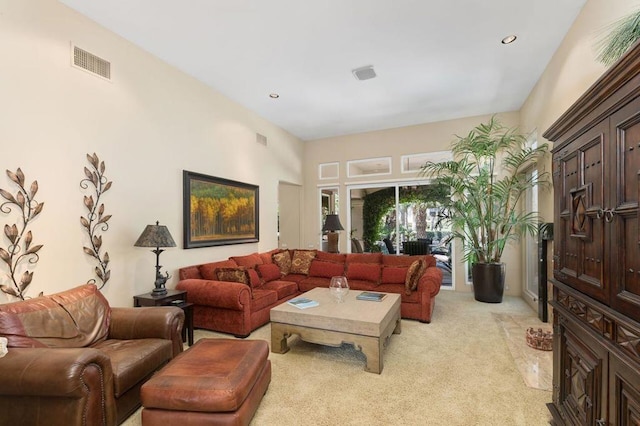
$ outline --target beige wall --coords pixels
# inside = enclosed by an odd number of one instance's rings
[[[88,153],[96,152],[107,164],[106,176],[115,183],[104,197],[107,213],[114,215],[104,236],[104,246],[111,256],[112,278],[103,291],[114,306],[131,305],[131,296],[152,288],[154,257],[148,250],[131,247],[145,225],[158,220],[167,225],[180,246],[182,238],[182,169],[189,170],[260,185],[260,243],[187,250],[179,248],[167,249],[160,261],[174,276],[168,286],[175,286],[177,267],[275,247],[277,243],[276,233],[278,182],[304,183],[301,246],[318,246],[318,163],[340,161],[340,179],[325,184],[339,184],[341,200],[346,200],[345,184],[373,180],[365,178],[346,179],[345,160],[391,155],[393,163],[392,181],[406,181],[415,177],[400,174],[400,155],[445,150],[454,133],[463,133],[489,116],[475,117],[301,143],[298,139],[66,7],[53,0],[0,0],[0,52],[4,58],[0,74],[0,145],[0,170],[22,168],[29,182],[37,178],[40,188],[37,200],[45,203],[43,214],[33,223],[34,243],[44,244],[28,296],[67,289],[93,277],[94,264],[80,249],[87,242],[78,220],[85,213],[79,186]],[[594,59],[593,42],[601,28],[633,10],[639,2],[628,0],[589,0],[520,112],[502,114],[507,125],[520,124],[523,130],[541,133],[605,71]],[[113,82],[107,82],[70,66],[70,42],[112,62]],[[507,285],[518,282],[523,270],[517,258],[508,272]],[[552,205],[550,194],[541,197],[543,215],[551,217]],[[0,188],[16,191],[4,174],[0,175]],[[268,147],[255,143],[255,132],[268,136]],[[11,215],[0,214],[0,226],[15,218]],[[346,237],[343,232],[341,251],[346,251]],[[456,286],[465,291],[459,273]],[[7,277],[0,275],[0,282],[6,283]]]
[[[523,132],[536,134],[540,142],[544,142],[542,134],[606,69],[595,60],[596,53],[593,45],[611,23],[638,8],[638,0],[589,0],[579,15],[539,81],[527,99],[520,111],[501,115],[506,125],[518,125]],[[317,178],[317,168],[319,163],[340,161],[340,195],[342,200],[346,199],[346,185],[367,179],[346,179],[345,161],[364,158],[393,156],[393,175],[377,181],[407,180],[415,177],[399,174],[400,155],[445,150],[453,135],[463,133],[488,117],[466,118],[444,122],[332,138],[307,142],[304,161],[306,217],[318,217],[317,186],[325,183]],[[506,281],[508,295],[521,295],[524,267],[520,244],[506,251],[505,262],[509,264]],[[540,211],[545,221],[553,221],[553,202],[551,189],[540,193]],[[317,243],[319,232],[317,221],[306,221],[304,237],[307,244]],[[469,286],[465,285],[462,264],[456,264],[455,286],[457,291],[469,291]],[[346,251],[346,237],[341,239],[341,251]],[[542,170],[550,170],[550,161],[542,166]],[[346,214],[341,210],[341,220],[346,223]]]
[[[612,23],[636,10],[640,4],[637,0],[590,0],[586,4],[569,31],[544,72],[522,107],[520,112],[522,128],[527,131],[536,130],[540,140],[544,141],[542,135],[605,71],[606,67],[596,60],[597,52],[595,46]],[[553,201],[552,190],[540,193],[540,209],[546,218],[553,215]],[[548,171],[552,170],[550,158],[544,168]],[[551,245],[549,245],[549,261],[552,262]],[[534,301],[524,299],[533,305]]]
[[[0,171],[0,188],[16,192],[3,170],[23,169],[29,183],[36,179],[41,187],[36,200],[46,203],[42,214],[31,226],[35,244],[44,244],[27,296],[60,291],[81,284],[92,278],[95,265],[81,249],[88,242],[78,220],[84,214],[83,193],[79,186],[88,153],[96,153],[106,162],[106,176],[113,181],[113,188],[102,197],[107,213],[113,215],[109,230],[103,234],[104,246],[111,258],[111,279],[102,291],[113,305],[131,306],[132,296],[153,289],[155,257],[148,249],[134,248],[133,244],[146,225],[158,220],[169,228],[179,247],[165,250],[160,262],[173,276],[167,286],[175,286],[178,267],[276,247],[278,182],[283,181],[301,185],[303,144],[296,138],[54,0],[0,0],[0,54],[3,59],[0,71]],[[182,250],[182,169],[260,185],[260,243]],[[113,79],[108,82],[70,66],[70,42],[111,62]],[[268,147],[256,143],[256,131],[268,137]],[[15,215],[0,214],[0,226],[15,220]],[[7,283],[4,265],[0,270],[0,283]],[[6,247],[7,241],[3,238],[0,246]],[[1,293],[0,304],[7,298]]]
[[[491,115],[470,117],[454,120],[393,129],[330,138],[306,142],[304,169],[305,181],[305,218],[318,218],[319,210],[319,186],[339,186],[339,196],[341,201],[340,214],[341,223],[346,226],[347,222],[346,201],[348,196],[347,185],[366,183],[378,183],[401,182],[421,179],[416,173],[401,173],[400,161],[403,155],[426,153],[446,150],[456,134],[465,134],[476,125],[489,119]],[[387,176],[347,178],[346,161],[353,160],[389,156],[392,160],[392,174]],[[519,278],[521,274],[519,257],[519,251],[506,251],[504,260],[509,263],[506,280],[507,294],[519,294]],[[319,219],[306,220],[304,236],[305,246],[313,246],[317,248],[320,234]],[[318,179],[318,164],[340,162],[339,179],[327,181]],[[465,283],[464,264],[455,261],[454,256],[455,270],[455,286],[457,291],[470,291],[470,287]],[[517,126],[519,122],[519,114],[515,112],[498,114],[500,118],[506,126]],[[347,252],[348,239],[346,232],[342,232],[340,238],[340,252]]]

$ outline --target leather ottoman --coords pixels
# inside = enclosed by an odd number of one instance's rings
[[[209,339],[200,339],[190,348],[176,357],[141,387],[142,413],[142,424],[146,426],[157,425],[179,425],[183,426],[208,425],[248,425],[255,413],[269,385],[271,377],[271,364],[268,359],[269,349],[266,341],[258,340]]]

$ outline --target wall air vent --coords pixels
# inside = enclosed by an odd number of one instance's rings
[[[111,80],[111,63],[72,44],[72,64],[76,67],[108,80]]]
[[[262,145],[267,146],[267,137],[259,133],[256,133],[256,142]]]

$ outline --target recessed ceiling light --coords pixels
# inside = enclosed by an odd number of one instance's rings
[[[269,97],[273,99],[277,99],[281,96],[277,93],[271,93],[270,92]]]
[[[501,43],[504,44],[510,44],[514,42],[517,38],[517,36],[515,35],[510,35],[502,39]]]

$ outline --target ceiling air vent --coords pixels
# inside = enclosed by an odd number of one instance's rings
[[[267,137],[259,133],[256,133],[256,142],[262,145],[267,146]]]
[[[361,81],[371,79],[376,77],[377,75],[373,67],[374,66],[369,65],[352,70],[353,75],[356,79]]]
[[[108,80],[111,80],[110,62],[103,59],[76,46],[73,46],[73,65],[78,68],[85,70],[91,73]]]

